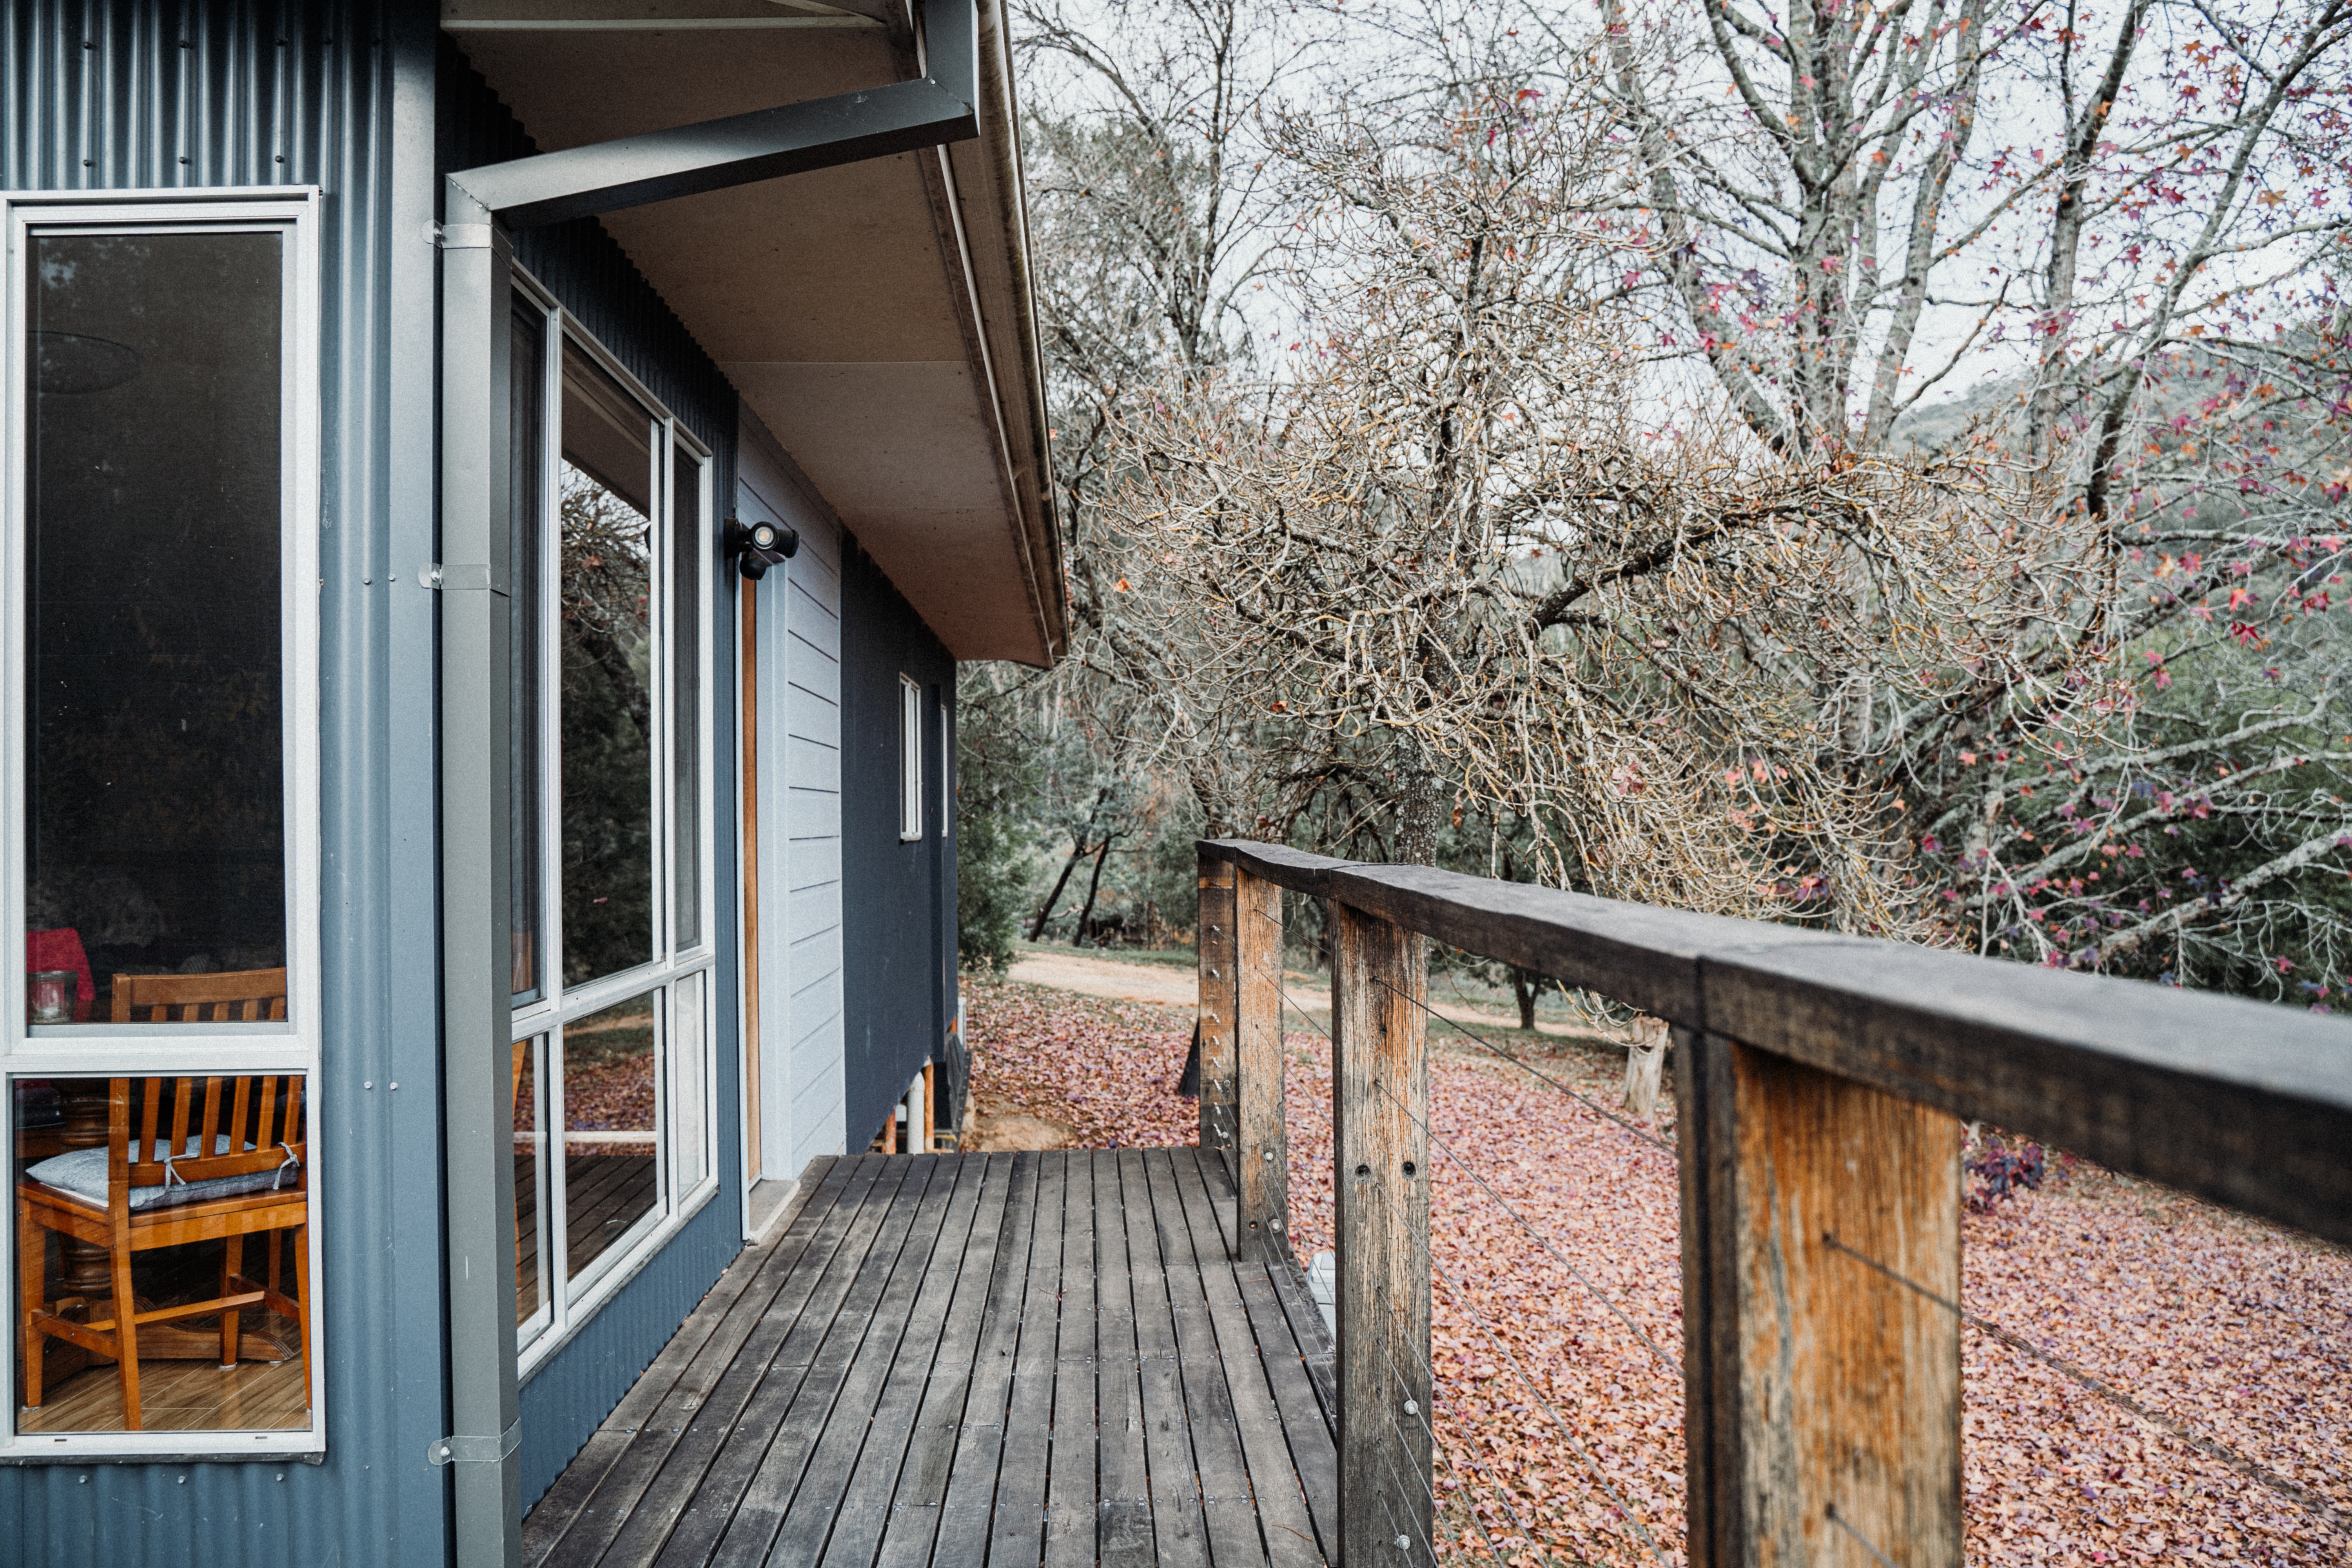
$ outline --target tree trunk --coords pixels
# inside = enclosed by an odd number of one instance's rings
[[[1654,1121],[1664,1059],[1668,1041],[1668,1027],[1664,1020],[1639,1016],[1632,1026],[1633,1041],[1627,1058],[1624,1100],[1625,1108],[1645,1122]]]
[[[1032,924],[1026,940],[1034,942],[1038,941],[1076,866],[1087,854],[1087,848],[1082,832],[1076,838],[1073,851],[1067,858],[1057,880]]]
[[[1520,1017],[1520,1028],[1526,1032],[1534,1032],[1536,1005],[1540,994],[1542,977],[1531,975],[1528,972],[1513,965],[1510,970],[1514,992]]]
[[[1434,866],[1439,835],[1444,819],[1442,782],[1414,753],[1410,741],[1399,746],[1407,754],[1395,772],[1395,826],[1392,842],[1392,858],[1401,864]]]
[[[1078,916],[1073,942],[1073,946],[1083,946],[1086,935],[1087,921],[1096,901],[1101,877],[1109,849],[1118,834],[1108,834],[1102,841],[1097,852],[1086,899]]]

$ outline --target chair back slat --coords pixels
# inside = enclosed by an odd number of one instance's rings
[[[208,1156],[215,1152],[222,1128],[223,1114],[226,1108],[224,1103],[223,1079],[209,1076],[204,1081],[204,1111],[199,1130],[189,1144],[182,1146]]]
[[[129,1154],[131,1139],[131,1080],[125,1077],[110,1079],[109,1201],[110,1214],[118,1229],[128,1222]],[[145,1147],[152,1147],[157,1095],[155,1084],[150,1082],[142,1121]]]
[[[289,1167],[289,1188],[305,1185],[301,1166],[308,1155],[299,1131],[302,1096],[299,1075],[257,1075],[253,1077],[153,1079],[147,1080],[142,1142],[120,1154],[130,1187],[197,1182]],[[169,1083],[173,1104],[168,1139],[155,1137],[159,1109]],[[127,1115],[120,1142],[129,1143]],[[226,1133],[227,1149],[215,1152]],[[197,1085],[202,1084],[202,1104],[197,1103]],[[155,1157],[160,1141],[163,1158]]]
[[[157,1142],[158,1126],[165,1079],[159,1078],[150,1078],[145,1080],[141,1121],[141,1140],[132,1157],[135,1162],[150,1162]]]
[[[174,1079],[171,1131],[166,1149],[167,1153],[174,1159],[192,1151],[189,1138],[191,1105],[196,1079],[184,1075]],[[140,1161],[153,1161],[154,1152],[152,1143],[148,1149],[134,1152]]]
[[[287,971],[281,968],[197,974],[114,974],[112,991],[112,1017],[115,1022],[226,1022],[283,1021],[287,1016]]]

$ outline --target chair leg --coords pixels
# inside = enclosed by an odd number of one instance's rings
[[[30,1204],[19,1204],[20,1292],[24,1346],[24,1405],[29,1408],[40,1408],[44,1398],[43,1378],[47,1336],[38,1326],[35,1317],[44,1305],[47,1231],[35,1222]]]
[[[312,1406],[313,1390],[309,1312],[310,1280],[306,1237],[307,1226],[298,1226],[291,1229],[291,1242],[294,1249],[297,1287],[295,1296],[299,1307],[298,1328],[303,1367],[304,1406],[307,1411]]]
[[[223,1310],[220,1319],[220,1365],[224,1370],[232,1369],[238,1363],[241,1353],[240,1313],[235,1308]],[[234,1282],[242,1270],[244,1235],[238,1234],[226,1237],[219,1293],[224,1299],[233,1293]]]
[[[131,1253],[128,1237],[119,1233],[110,1248],[111,1273],[114,1290],[114,1332],[126,1431],[142,1430],[140,1388],[140,1370],[135,1331],[136,1304],[132,1283]]]

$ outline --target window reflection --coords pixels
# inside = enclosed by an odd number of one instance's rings
[[[16,1430],[26,1433],[302,1429],[310,1425],[307,1239],[309,1173],[304,1076],[269,1075],[16,1080],[14,1139],[20,1280]],[[138,1316],[124,1322],[124,1284]]]
[[[659,1203],[657,1069],[654,1013],[659,992],[630,999],[564,1027],[562,1032],[563,1167],[567,1279],[574,1280]]]
[[[26,799],[27,959],[36,1023],[95,1023],[118,1019],[116,977],[278,971],[286,964],[280,585],[281,237],[273,232],[140,235],[36,234],[28,239],[26,699]]]
[[[652,426],[648,416],[605,374],[567,347],[563,372],[562,466],[560,474],[563,979],[573,986],[649,961],[654,956],[651,573]]]
[[[546,1149],[547,1138],[541,1054],[544,1037],[513,1042],[511,1109],[517,1267],[517,1323],[528,1321],[547,1300],[547,1282],[542,1263],[542,1239],[549,1232]]]
[[[699,466],[681,452],[674,458],[671,513],[673,779],[672,828],[673,951],[686,951],[698,943],[701,893],[699,876],[700,832],[699,803],[700,604],[702,552]]]
[[[518,311],[514,321],[511,346],[511,429],[509,447],[509,611],[510,704],[509,727],[510,988],[516,1002],[533,1000],[541,993],[541,557],[543,451],[544,342],[538,314]]]

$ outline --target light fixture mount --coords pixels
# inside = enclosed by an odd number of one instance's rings
[[[782,563],[797,552],[800,542],[796,531],[784,524],[764,521],[746,525],[731,517],[726,521],[723,537],[725,550],[744,579],[756,582],[763,578],[770,567]]]

